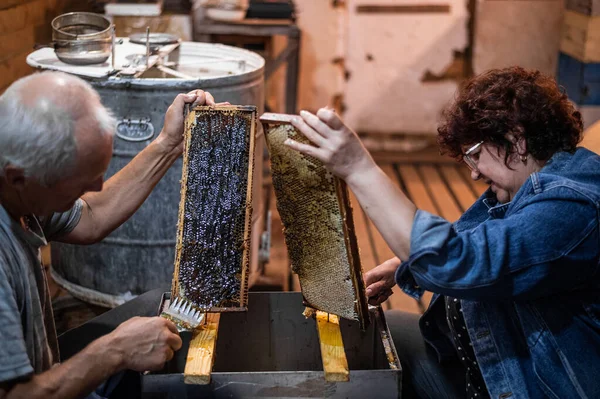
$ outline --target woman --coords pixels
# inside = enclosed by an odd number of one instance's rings
[[[409,295],[419,298],[426,289],[435,293],[428,310],[420,319],[396,312],[387,316],[403,366],[405,398],[411,393],[422,397],[517,398],[600,398],[600,276],[599,271],[600,157],[585,149],[576,147],[582,132],[581,117],[552,79],[535,71],[515,67],[489,72],[474,78],[465,86],[445,114],[437,138],[443,151],[468,165],[473,179],[482,179],[491,186],[455,224],[416,208],[376,165],[354,132],[347,128],[334,112],[323,108],[315,115],[303,111],[293,123],[314,145],[288,141],[289,147],[322,160],[332,172],[344,179],[398,258],[392,259],[365,274],[367,293],[373,304],[384,302],[395,282]]]

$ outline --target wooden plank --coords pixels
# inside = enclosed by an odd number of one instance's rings
[[[349,369],[342,338],[338,316],[317,310],[316,318],[320,344],[321,354],[326,381],[331,382],[340,382],[349,381]]]
[[[18,31],[30,26],[34,26],[49,25],[52,19],[61,14],[72,11],[85,11],[90,9],[90,4],[76,0],[41,0],[21,1],[9,8],[2,9],[6,0],[2,0],[3,6],[0,6],[0,34],[4,34]]]
[[[428,162],[435,163],[446,163],[457,164],[456,160],[446,155],[441,155],[438,146],[431,145],[423,149],[410,152],[400,153],[392,151],[371,151],[371,154],[376,161],[381,164],[390,163],[405,165],[403,164],[424,163]],[[367,138],[372,139],[373,141],[377,140],[377,134],[367,135]]]
[[[466,167],[459,167],[458,170],[461,175],[462,175],[466,182],[468,182],[473,191],[477,197],[481,196],[489,187],[482,179],[473,180],[471,176],[471,170]]]
[[[420,209],[434,214],[438,214],[438,211],[429,194],[426,186],[419,175],[419,174],[415,165],[409,164],[401,164],[397,166],[398,172],[406,188],[406,193],[414,204]]]
[[[374,225],[372,225],[373,235],[373,239],[376,252],[378,259],[378,264],[380,264],[387,260],[392,258],[396,256]],[[401,189],[396,173],[392,165],[388,164],[385,164],[380,166],[383,171],[398,188]]]
[[[3,0],[0,4],[0,11],[3,10],[16,6],[24,4],[35,0]]]
[[[21,30],[0,35],[0,62],[2,62],[10,59],[17,55],[33,51],[33,48],[36,42],[35,33],[35,27],[29,26]]]
[[[380,233],[371,221],[367,217],[366,229],[367,227],[372,242],[374,259],[377,265],[378,265],[389,259],[395,257],[395,255]],[[396,309],[414,313],[419,313],[419,308],[417,302],[402,292],[398,286],[394,286],[391,290],[395,293],[382,305],[387,309]],[[392,181],[395,184],[400,188],[400,185],[393,167],[391,164],[381,164],[380,167]]]
[[[293,25],[294,21],[286,19],[270,19],[264,18],[266,19],[258,18],[246,18],[240,21],[235,20],[224,22],[224,23],[236,25],[264,26],[283,25]]]
[[[438,167],[443,177],[449,188],[458,202],[463,213],[475,202],[477,198],[471,189],[460,174],[456,168],[456,166],[448,165],[440,165]]]
[[[429,4],[425,5],[417,4],[408,4],[406,5],[360,5],[356,7],[356,12],[360,14],[413,14],[417,13],[421,14],[426,13],[449,13],[451,9],[450,4]]]
[[[560,50],[565,53],[583,62],[588,63],[600,62],[600,16],[591,16],[582,14],[578,12],[566,10],[565,13],[561,33]]]
[[[220,313],[206,313],[206,322],[201,324],[193,333],[188,352],[184,372],[184,383],[188,384],[205,385],[210,383],[211,373],[214,360],[220,317]]]
[[[26,62],[26,58],[30,51],[26,51],[16,55],[9,59],[0,62],[0,87],[6,87],[13,83],[16,80],[33,72],[35,70],[28,66]]]
[[[375,255],[373,245],[372,239],[367,226],[370,222],[360,205],[354,194],[350,190],[350,197],[354,220],[356,236],[360,252],[361,263],[363,267],[363,271],[368,271],[378,265],[378,260]]]
[[[442,217],[449,221],[454,222],[462,215],[462,213],[455,200],[444,183],[435,167],[431,165],[423,165],[418,169],[422,172],[422,177],[428,188],[428,192],[434,202]]]
[[[46,20],[46,15],[53,14],[53,11],[50,6],[50,0],[35,0],[0,11],[0,34],[8,33],[21,30],[29,26],[36,26],[42,23]]]

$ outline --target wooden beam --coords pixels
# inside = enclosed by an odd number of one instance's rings
[[[16,55],[9,59],[4,60],[0,62],[0,87],[7,87],[11,84],[16,80],[33,72],[35,70],[28,66],[26,62],[26,58],[30,51],[26,51]]]
[[[194,332],[191,340],[184,371],[184,383],[189,384],[204,385],[209,384],[214,360],[218,331],[220,317],[220,313],[206,313],[206,322],[201,324]]]
[[[440,212],[440,216],[451,222],[453,222],[460,218],[462,213],[454,198],[442,180],[436,168],[432,165],[424,165],[420,167],[422,173],[423,179],[426,183],[429,189],[429,193]]]
[[[26,3],[30,2],[35,0],[3,0],[0,4],[0,10],[8,9],[9,8]]]
[[[356,7],[356,12],[366,14],[404,14],[427,13],[449,13],[451,9],[449,4],[409,4],[405,5],[360,5]]]
[[[261,123],[266,124],[273,125],[286,124],[290,124],[295,116],[295,115],[286,114],[272,113],[263,113],[259,119]]]
[[[455,197],[456,197],[463,213],[474,203],[477,198],[467,183],[459,173],[455,165],[440,165],[439,168],[442,176]]]
[[[437,208],[430,197],[425,184],[414,165],[408,164],[404,165],[397,165],[398,171],[406,187],[407,194],[413,203],[420,209],[434,214],[438,214]]]
[[[472,188],[478,197],[482,195],[489,187],[489,185],[485,183],[482,179],[476,180],[471,179],[471,171],[466,167],[462,167],[464,168],[459,168],[459,171]]]
[[[46,20],[46,15],[55,12],[50,8],[47,0],[36,0],[31,2],[22,4],[17,6],[0,11],[0,34],[8,33],[20,30],[30,26],[36,26],[42,23]]]
[[[411,297],[407,295],[396,285],[392,288],[393,294],[386,302],[385,305],[388,309],[396,309],[413,313],[422,313],[418,302]],[[395,255],[378,231],[373,227],[373,232],[375,245],[377,254],[379,257],[379,263],[382,263],[395,256]],[[395,185],[402,190],[403,185],[405,186],[406,182],[400,180],[396,171],[392,165],[381,165],[382,169]]]
[[[357,240],[360,250],[361,263],[363,267],[363,271],[368,271],[378,265],[378,261],[375,255],[372,239],[369,233],[369,229],[366,224],[370,222],[365,214],[354,194],[351,190],[350,195],[351,205],[353,209],[356,234]]]
[[[32,0],[22,1],[8,0],[9,7],[5,7],[5,0],[1,0],[0,11],[0,34],[11,33],[31,26],[50,25],[51,20],[57,16],[70,11],[84,11],[89,10],[90,6],[85,2],[78,0]]]
[[[349,369],[342,339],[338,316],[321,311],[317,311],[316,319],[324,371],[326,381],[331,382],[340,382],[349,381]]]
[[[5,34],[0,34],[0,62],[7,60],[7,61],[16,55],[23,53],[33,52],[33,48],[36,43],[35,31],[35,27],[29,26],[18,31],[12,32]]]

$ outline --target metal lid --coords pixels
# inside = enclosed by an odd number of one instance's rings
[[[164,33],[150,33],[148,40],[151,47],[160,46],[177,43],[180,38],[172,34]],[[147,35],[146,33],[137,33],[129,36],[130,42],[138,44],[146,45]]]

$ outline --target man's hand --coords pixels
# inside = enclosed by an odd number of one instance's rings
[[[164,363],[173,358],[174,352],[180,349],[182,345],[182,341],[178,334],[176,326],[170,321],[164,318],[158,317],[135,317],[121,324],[121,325],[110,334],[112,349],[116,349],[122,356],[124,368],[138,371],[159,370],[164,367]]]
[[[360,179],[360,175],[364,175],[377,168],[375,163],[355,132],[346,126],[333,109],[321,108],[316,115],[306,111],[301,111],[300,116],[292,120],[292,124],[315,145],[302,144],[289,139],[285,142],[290,147],[307,155],[312,156],[322,161],[334,174],[347,181],[352,178]]]
[[[385,262],[364,274],[364,278],[366,287],[366,293],[370,304],[376,306],[384,302],[393,294],[392,289],[395,285],[395,273],[401,262],[396,256],[386,261]]]
[[[206,105],[211,106],[230,105],[227,102],[215,104],[213,96],[208,92],[198,89],[185,94],[181,94],[177,95],[173,102],[169,107],[165,115],[165,119],[162,131],[157,138],[157,142],[159,143],[169,152],[176,149],[181,154],[183,150],[184,109],[185,104],[191,104],[194,106]]]

